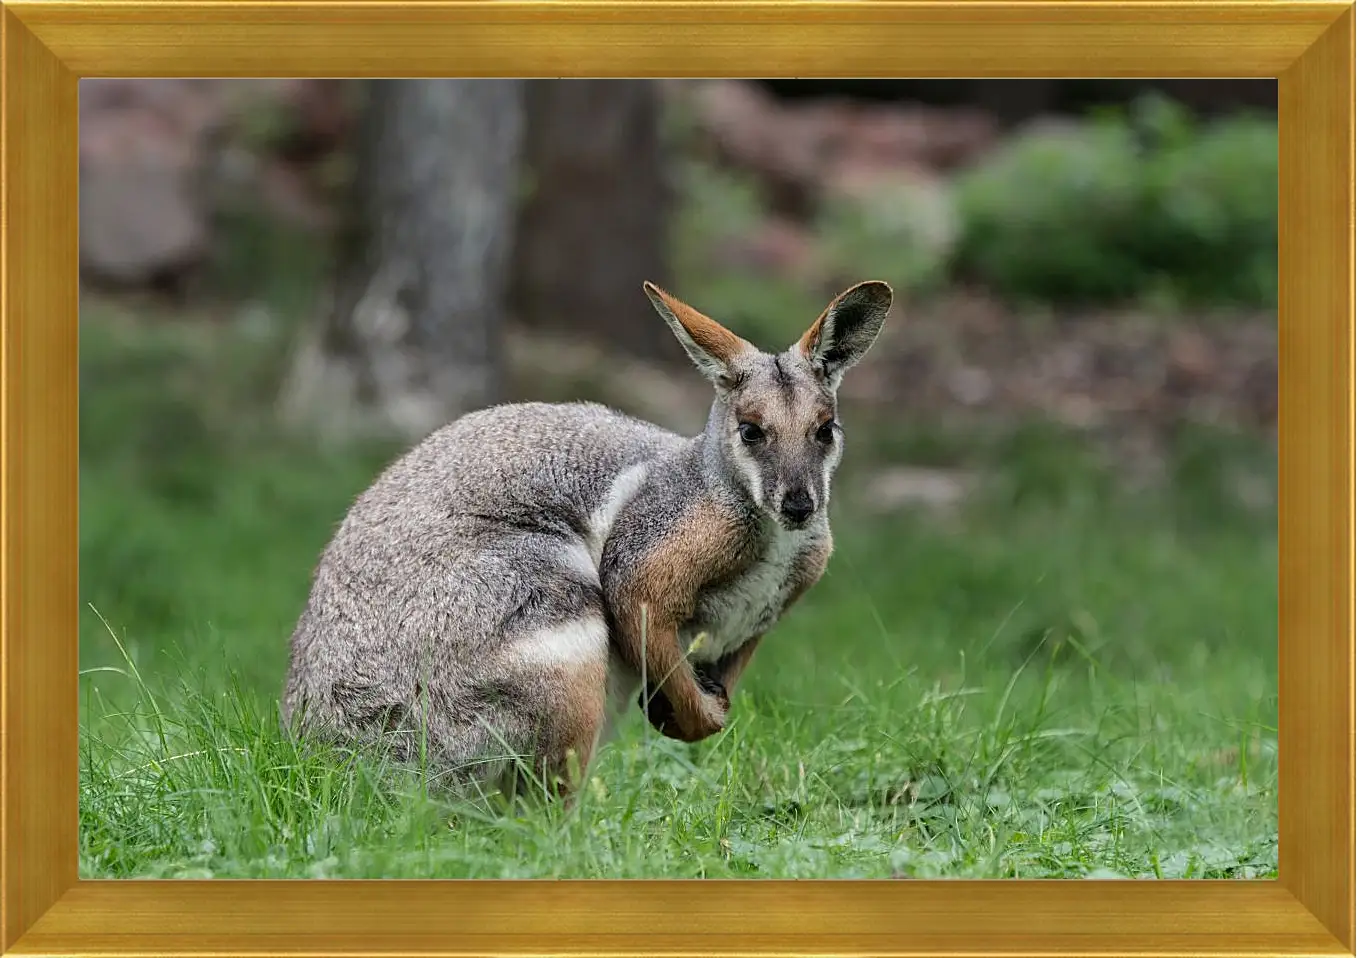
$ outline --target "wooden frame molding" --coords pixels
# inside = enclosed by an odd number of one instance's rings
[[[0,712],[0,949],[14,955],[653,954],[1353,955],[1354,951],[1354,181],[1354,8],[1348,0],[971,0],[951,3],[902,0],[409,0],[7,0],[1,9],[3,58],[0,108]],[[77,871],[77,583],[78,81],[81,76],[657,76],[1278,77],[1280,172],[1280,606],[1279,639],[1280,879],[1274,882],[922,882],[425,882],[78,881]]]

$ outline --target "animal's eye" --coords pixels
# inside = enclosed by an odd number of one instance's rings
[[[742,422],[738,428],[741,439],[747,444],[753,444],[758,442],[764,438],[764,431],[758,425],[748,422]]]
[[[822,443],[827,444],[833,442],[835,424],[833,420],[829,420],[820,426],[815,435],[817,440]]]

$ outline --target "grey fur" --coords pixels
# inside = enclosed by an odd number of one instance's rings
[[[599,580],[566,556],[569,548],[585,544],[587,515],[599,505],[618,472],[683,446],[680,437],[593,404],[525,404],[497,406],[469,414],[436,432],[389,468],[355,503],[320,559],[308,603],[294,632],[284,703],[284,719],[353,740],[385,732],[398,757],[412,759],[423,743],[435,763],[453,768],[484,759],[495,752],[531,757],[557,703],[555,690],[503,653],[513,640],[590,612],[606,614]],[[487,766],[484,777],[494,778],[504,769]]]
[[[804,435],[770,436],[764,459],[750,458],[738,435],[735,410],[751,401],[786,409],[814,402],[833,410],[833,384],[795,347],[776,357],[755,351],[741,357],[737,389],[718,392],[705,432],[690,439],[595,404],[508,404],[470,413],[437,431],[388,468],[355,502],[319,560],[307,603],[294,631],[283,702],[284,720],[305,732],[353,743],[384,739],[399,759],[412,760],[424,749],[431,764],[450,784],[472,780],[502,782],[514,755],[539,768],[561,745],[554,737],[556,716],[571,705],[561,671],[536,660],[544,635],[567,656],[601,656],[614,709],[629,703],[641,678],[617,657],[609,637],[619,583],[694,504],[708,498],[738,517],[756,559],[738,580],[715,584],[700,596],[696,614],[680,633],[686,644],[706,630],[711,641],[692,652],[695,661],[711,661],[771,627],[786,604],[793,566],[812,546],[828,542],[828,484],[842,449],[837,432],[831,449]],[[777,512],[787,481],[804,482],[811,488],[816,511],[803,528],[785,528]]]

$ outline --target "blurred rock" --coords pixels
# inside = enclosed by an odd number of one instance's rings
[[[799,215],[805,213],[804,193],[806,184],[812,181],[819,162],[810,124],[791,118],[766,91],[754,84],[739,80],[718,80],[699,83],[690,88],[680,88],[681,95],[691,97],[699,132],[721,162],[752,173],[760,179],[774,207]]]
[[[940,109],[918,105],[874,105],[851,108],[851,122],[843,132],[847,142],[845,150],[886,163],[920,167],[939,172],[946,172],[971,162],[983,152],[993,146],[999,134],[997,124],[984,112],[971,108]]]
[[[1092,397],[1076,393],[1060,396],[1050,411],[1056,420],[1064,425],[1080,429],[1088,429],[1103,422],[1105,418],[1104,411]]]
[[[1081,432],[1127,470],[1158,475],[1176,428],[1185,422],[1275,436],[1277,391],[1277,332],[1275,316],[1264,313],[1232,315],[1227,322],[1183,318],[1174,323],[1132,310],[1097,310],[1051,318],[1019,314],[988,296],[959,291],[907,304],[891,316],[869,358],[844,381],[843,399],[879,410],[880,414],[924,419],[938,427],[1015,425],[1036,420],[1054,421]]]
[[[907,186],[922,188],[926,186],[940,187],[940,179],[925,168],[910,163],[888,160],[862,153],[849,153],[826,165],[822,171],[819,191],[822,195],[855,200],[868,203],[879,200],[882,192]]]
[[[971,367],[961,367],[952,373],[948,381],[949,392],[962,404],[968,406],[982,405],[990,399],[994,392],[992,377],[984,370]]]
[[[717,252],[717,257],[723,266],[765,275],[772,275],[802,281],[811,286],[817,284],[821,262],[815,239],[807,228],[788,218],[774,216],[760,223],[754,231],[728,239]]]
[[[209,134],[223,124],[226,102],[221,85],[224,81],[197,78],[183,79],[148,79],[107,78],[81,80],[80,109],[83,139],[85,121],[101,118],[115,111],[126,110],[153,116],[167,128],[182,136],[197,139]]]
[[[1174,332],[1168,342],[1165,384],[1168,389],[1180,395],[1187,395],[1207,385],[1217,371],[1217,358],[1208,339],[1197,330],[1187,329]]]
[[[891,177],[889,171],[946,172],[971,161],[996,141],[998,126],[985,113],[972,109],[937,109],[914,105],[862,104],[843,99],[779,102],[763,86],[744,80],[703,81],[690,87],[668,86],[669,95],[689,98],[700,134],[720,160],[764,180],[775,208],[791,215],[805,215],[830,185],[843,188]]]
[[[289,222],[318,230],[332,226],[332,215],[312,167],[339,151],[351,132],[352,116],[345,79],[97,79],[82,81],[80,94],[81,232],[82,276],[97,284],[127,287],[173,285],[204,262],[212,249],[214,219],[224,208],[256,207]]]
[[[122,285],[161,283],[199,263],[208,251],[208,211],[199,176],[209,144],[223,120],[222,101],[208,80],[84,80],[81,92],[80,195],[82,273],[93,280]]]

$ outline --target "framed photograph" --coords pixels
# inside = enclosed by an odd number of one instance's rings
[[[0,949],[13,955],[1354,955],[1354,916],[1354,8],[1351,0],[981,0],[258,0],[3,0],[0,127]]]

